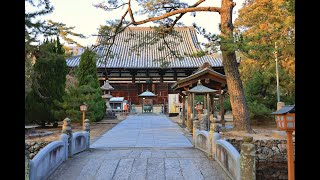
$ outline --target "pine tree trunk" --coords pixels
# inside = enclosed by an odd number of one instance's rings
[[[248,132],[252,132],[249,116],[244,94],[242,83],[240,76],[236,59],[235,51],[231,45],[233,42],[233,32],[232,15],[232,11],[235,4],[232,0],[222,0],[221,8],[220,12],[221,20],[221,42],[220,46],[222,53],[223,61],[223,65],[226,77],[229,95],[230,95],[230,99],[232,110],[233,115],[234,129],[239,130],[244,130]]]

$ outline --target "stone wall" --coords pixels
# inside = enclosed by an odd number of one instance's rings
[[[29,159],[33,159],[34,156],[43,148],[50,143],[52,142],[25,142],[27,151],[29,152]]]
[[[264,179],[287,179],[287,157],[286,144],[286,140],[274,139],[267,140],[265,139],[261,139],[259,140],[253,140],[254,145],[255,143],[256,151],[256,176],[257,180]],[[241,148],[241,144],[243,143],[242,139],[237,139],[231,138],[233,139],[224,139],[233,145],[239,152],[240,154]],[[295,147],[295,143],[294,141],[294,145]]]

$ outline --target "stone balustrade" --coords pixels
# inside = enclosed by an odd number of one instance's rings
[[[210,151],[210,143],[211,145],[209,138],[209,133],[208,131],[200,130],[196,130],[195,143],[195,148],[199,149],[207,153],[208,155]]]
[[[39,152],[30,162],[30,180],[38,180],[47,179],[49,175],[55,171],[57,167],[67,159],[66,153],[67,151],[67,138],[65,134],[61,134],[61,140],[55,141],[50,143],[41,150]]]
[[[238,180],[240,179],[240,155],[239,153],[231,144],[224,140],[220,139],[218,140],[216,140],[215,154],[215,158],[216,160],[229,176],[229,177],[233,179]]]
[[[210,132],[197,129],[199,127],[197,122],[193,125],[197,127],[193,130],[194,134],[194,147],[206,153],[209,157],[217,161],[222,168],[228,175],[232,180],[249,179],[247,180],[255,179],[255,163],[254,158],[255,150],[255,146],[252,141],[248,141],[249,137],[244,137],[245,144],[241,147],[243,150],[241,154],[238,151],[233,145],[224,139],[220,139],[219,128],[215,123],[210,123]]]
[[[256,174],[256,179],[287,179],[288,172],[287,171],[287,160],[286,139],[256,139],[252,142],[255,146],[255,152]],[[229,142],[241,153],[241,145],[243,144],[243,140],[238,138],[228,138],[225,140]]]
[[[72,140],[72,155],[73,155],[86,150],[87,148],[87,144],[89,137],[88,135],[89,133],[85,131],[81,132],[77,132],[73,133]]]
[[[62,133],[59,140],[51,142],[44,147],[36,154],[32,160],[29,160],[29,153],[28,149],[29,145],[25,144],[25,168],[26,172],[25,173],[26,179],[35,180],[39,180],[46,179],[65,161],[70,157],[75,154],[89,149],[90,140],[90,127],[89,120],[86,119],[85,124],[86,122],[84,131],[72,133],[71,121],[69,118],[65,118],[63,126]]]

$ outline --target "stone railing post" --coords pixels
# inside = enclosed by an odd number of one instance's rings
[[[212,144],[213,134],[214,130],[213,132],[214,128],[214,124],[210,124],[209,135],[210,148],[209,151],[209,158],[212,159],[213,151],[212,153],[213,149],[212,151],[213,145]]]
[[[256,172],[255,153],[255,145],[251,142],[253,142],[253,137],[245,136],[243,138],[243,142],[241,146],[240,161],[240,174],[241,180],[255,180],[256,178]]]
[[[209,157],[213,157],[212,158],[214,161],[216,157],[216,141],[220,139],[219,126],[215,123],[214,122],[210,124],[210,130],[209,135],[211,144],[210,148],[210,152]]]
[[[63,121],[62,132],[63,133],[68,135],[68,156],[71,157],[72,157],[72,133],[71,120],[69,118],[65,118]]]
[[[30,174],[30,165],[29,152],[26,147],[26,143],[25,145],[25,180],[29,180]]]
[[[68,158],[68,154],[69,150],[68,149],[69,145],[68,147],[68,138],[69,136],[67,134],[63,133],[60,135],[60,140],[62,140],[65,144],[65,160],[69,159]]]
[[[90,148],[90,123],[89,119],[85,119],[84,123],[85,129],[83,130],[88,132],[87,150],[88,149]]]
[[[196,131],[199,127],[199,121],[198,120],[194,120],[193,123],[193,145],[195,148],[196,138]]]

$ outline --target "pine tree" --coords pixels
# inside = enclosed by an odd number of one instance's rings
[[[100,84],[98,78],[96,70],[96,54],[87,48],[81,56],[78,72],[79,89],[80,93],[84,94],[85,96],[84,103],[85,101],[88,105],[88,117],[90,117],[90,113],[92,113],[91,119],[95,121],[98,121],[102,119],[105,113],[105,100],[101,97],[102,93],[100,88]]]
[[[96,54],[88,49],[86,49],[81,56],[80,62],[78,70],[78,75],[77,75],[79,83],[79,86],[86,85],[91,83],[95,88],[99,87],[99,83],[97,74],[96,63]],[[93,81],[91,81],[91,77],[88,76],[92,76],[93,79],[97,79]]]

